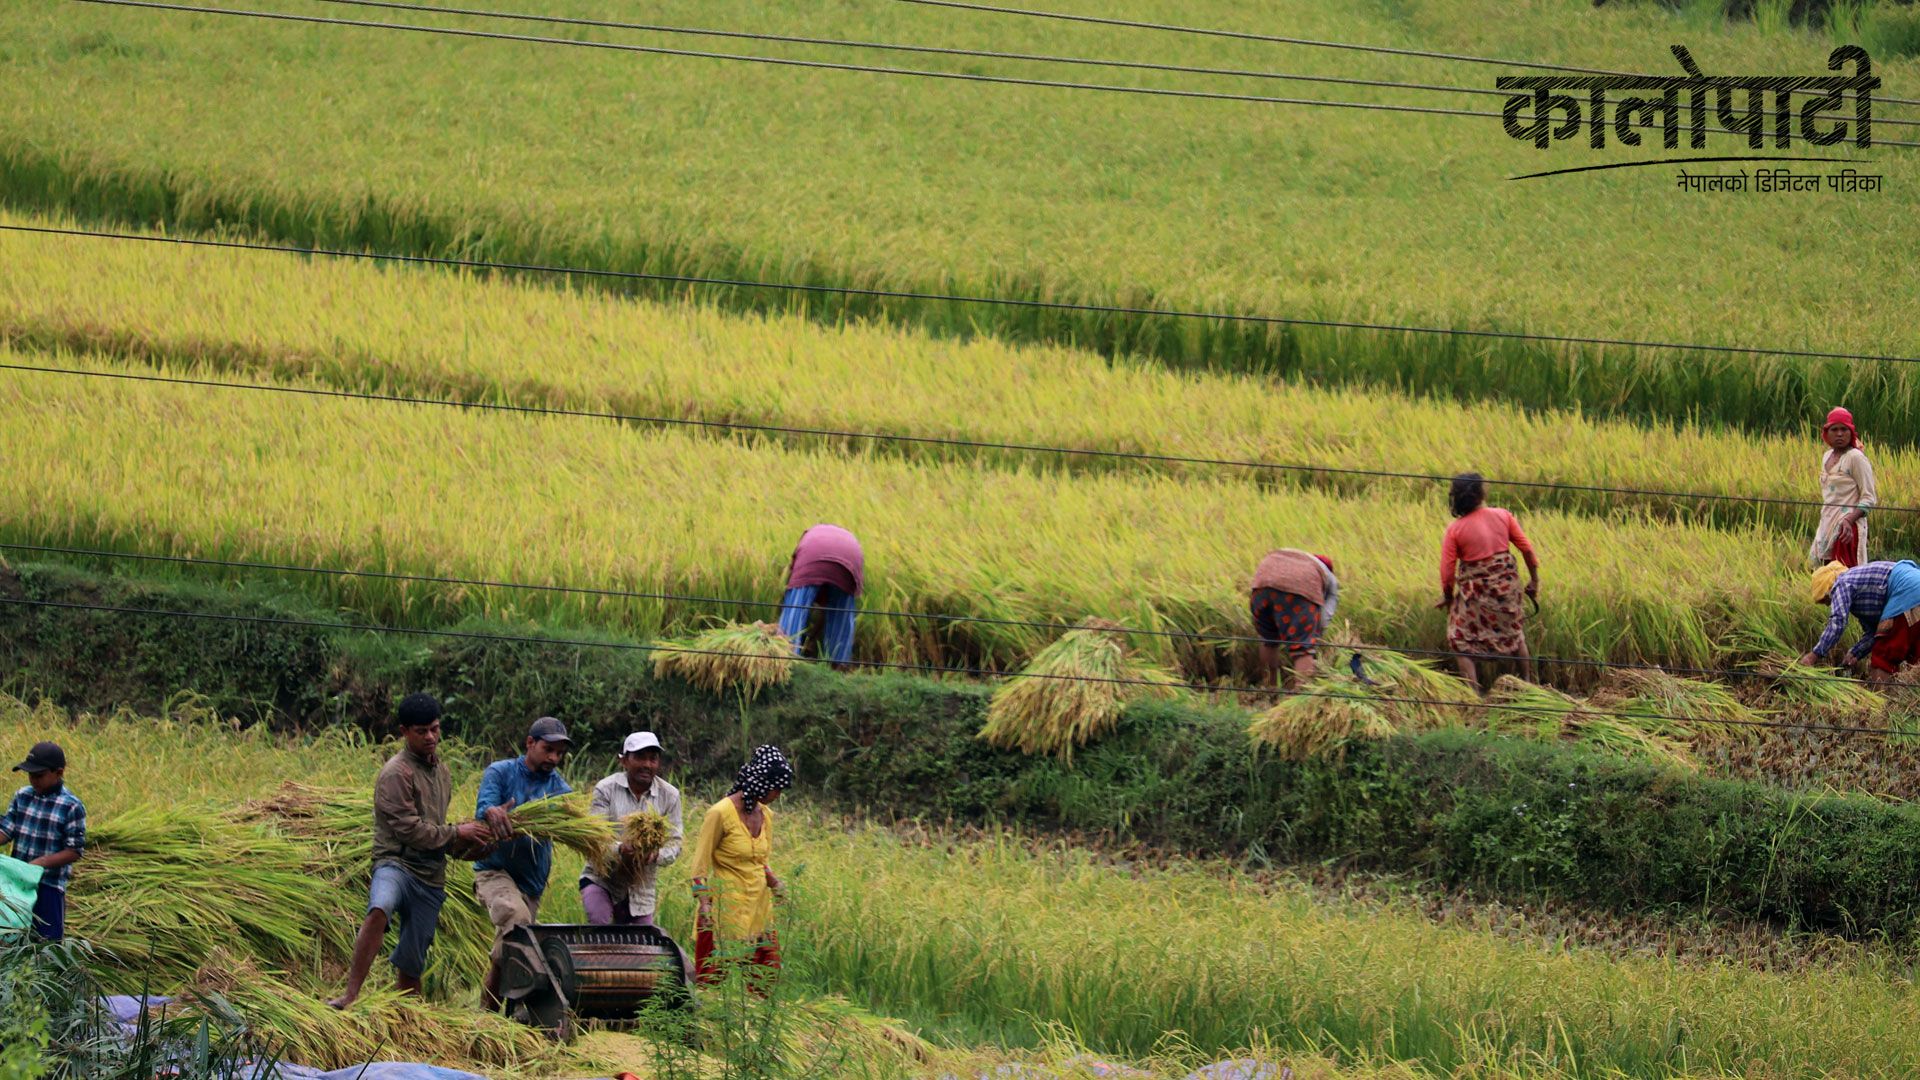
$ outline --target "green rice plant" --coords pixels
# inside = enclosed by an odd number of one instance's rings
[[[1438,503],[1282,491],[1251,500],[1240,482],[1165,477],[1040,475],[808,453],[541,419],[329,401],[292,413],[281,402],[188,388],[13,377],[0,381],[0,408],[39,421],[9,429],[11,485],[0,485],[0,539],[359,569],[666,592],[776,603],[794,536],[817,520],[838,520],[863,538],[869,568],[862,606],[1062,625],[1098,613],[1127,625],[1211,635],[1248,633],[1242,574],[1281,535],[1334,555],[1350,585],[1341,609],[1358,635],[1410,648],[1445,647],[1429,560],[1448,519]],[[1804,588],[1774,532],[1540,513],[1525,522],[1547,565],[1578,552],[1583,572],[1567,576],[1529,637],[1539,654],[1706,666],[1722,658],[1718,643],[1755,629],[1783,634],[1804,630],[1802,612],[1762,602]],[[435,627],[472,615],[618,630],[643,639],[741,614],[734,605],[525,591],[335,576],[287,575],[276,578],[366,618]],[[886,661],[1009,668],[1038,653],[1050,636],[1042,627],[961,622],[929,632],[923,621],[862,617],[855,655]],[[1134,642],[1144,660],[1165,666],[1176,656],[1173,639],[1153,634]],[[461,521],[407,509],[449,500],[475,509]],[[146,371],[59,353],[59,363],[119,373]],[[405,445],[368,436],[398,423],[409,432]]]
[[[1305,693],[1283,696],[1276,704],[1253,719],[1248,731],[1256,746],[1270,747],[1285,760],[1301,760],[1324,755],[1340,755],[1351,741],[1389,738],[1399,731],[1376,696],[1361,685],[1337,676],[1321,676],[1306,684]]]
[[[1540,153],[1479,118],[1119,95],[817,70],[216,17],[14,5],[0,15],[0,189],[11,203],[184,228],[226,224],[287,241],[725,278],[1482,329],[1641,337],[1912,355],[1914,288],[1899,259],[1920,237],[1915,193],[1890,184],[1871,206],[1738,200],[1713,208],[1719,238],[1709,267],[1691,256],[1701,207],[1629,170],[1585,176],[1579,199],[1540,183],[1496,182],[1536,168]],[[1799,432],[1841,399],[1893,436],[1920,429],[1910,375],[1895,366],[1405,335],[934,301],[836,300],[736,287],[701,292],[747,311],[792,306],[829,320],[888,317],[951,333],[1084,342],[1114,354],[1143,353],[1189,369],[1222,367],[1406,387],[1411,392],[1721,421]],[[1418,9],[1286,0],[1252,12],[1223,0],[1182,7],[1182,23],[1670,74],[1673,27],[1662,12],[1419,0]],[[726,27],[1429,83],[1431,60],[1327,50],[1274,51],[1273,44],[989,16],[939,19],[912,5],[794,10],[715,0],[707,19]],[[1719,21],[1686,30],[1688,43],[1711,71],[1822,71],[1827,42]],[[1118,71],[1097,78],[1137,86],[1275,92],[1269,80]],[[918,56],[912,64],[957,73],[1034,74],[1021,62]],[[1405,91],[1344,85],[1328,95],[1360,104],[1406,103]],[[1914,82],[1913,61],[1875,55],[1889,89]],[[210,123],[239,87],[249,96],[248,114]],[[588,15],[579,0],[538,0],[527,10]],[[1616,164],[1639,152],[1615,143],[1580,160]],[[557,118],[594,139],[544,140]],[[1827,228],[1831,213],[1863,215],[1873,228]],[[1775,278],[1795,280],[1794,303],[1779,303]],[[265,48],[276,58],[266,71],[246,64]]]
[[[772,624],[758,621],[748,624],[732,624],[703,631],[681,639],[660,642],[654,665],[656,676],[681,678],[711,693],[722,694],[731,689],[738,689],[743,699],[750,700],[766,687],[785,684],[791,677],[795,654],[793,641]]]
[[[606,865],[617,842],[613,824],[604,817],[592,812],[586,794],[574,794],[548,797],[517,805],[508,813],[515,835],[556,843],[571,849],[592,865]]]
[[[704,305],[646,303],[437,271],[144,244],[77,243],[66,237],[0,232],[0,259],[15,270],[0,282],[0,335],[22,349],[76,348],[229,380],[298,379],[337,389],[600,411],[698,421],[890,432],[936,437],[1449,475],[1469,465],[1491,476],[1728,495],[1817,496],[1807,477],[1820,450],[1810,428],[1785,435],[1740,435],[1685,420],[1651,426],[1491,402],[1468,404],[1216,373],[1178,374],[1150,365],[1115,363],[1089,349],[1019,346],[991,338],[955,339],[867,324],[820,326],[800,313],[735,315]],[[991,468],[1170,474],[1441,501],[1443,491],[1431,481],[1060,456],[882,440],[846,445],[920,461],[961,461]],[[1633,507],[1666,518],[1811,532],[1813,511],[1805,506],[1635,496]],[[1604,492],[1497,485],[1494,498],[1510,508],[1610,514],[1623,498]],[[1876,440],[1872,448],[1883,505],[1913,504],[1920,454]],[[1873,542],[1890,550],[1920,542],[1907,514],[1875,517]],[[70,219],[0,214],[0,223],[68,226]],[[819,439],[761,433],[752,437],[808,449]]]
[[[1180,680],[1173,673],[1134,658],[1117,623],[1089,618],[1035,655],[1021,672],[1028,677],[1005,680],[992,696],[979,737],[992,745],[1031,754],[1055,754],[1071,762],[1073,749],[1099,737],[1116,723],[1128,703],[1150,696],[1169,697]]]

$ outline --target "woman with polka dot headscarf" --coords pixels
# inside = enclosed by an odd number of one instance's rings
[[[740,952],[752,965],[776,971],[780,966],[778,943],[772,924],[773,901],[783,887],[769,866],[772,844],[773,813],[768,805],[793,783],[793,770],[784,755],[774,746],[761,745],[737,773],[731,792],[706,812],[689,866],[696,905],[695,967],[697,980],[706,984],[721,976],[720,961],[732,957],[715,955],[724,944],[729,952]]]

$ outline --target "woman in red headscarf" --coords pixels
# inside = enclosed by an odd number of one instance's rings
[[[1867,562],[1867,512],[1877,501],[1874,474],[1860,442],[1851,412],[1844,408],[1835,408],[1827,415],[1822,435],[1828,449],[1822,456],[1819,476],[1822,506],[1818,529],[1809,551],[1809,564],[1816,567],[1835,560],[1850,568]]]

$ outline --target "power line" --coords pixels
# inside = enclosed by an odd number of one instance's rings
[[[333,388],[229,381],[183,376],[0,362],[0,370],[205,388],[289,394],[299,396],[596,420],[627,424],[689,427],[699,429],[950,447],[959,449],[1008,451],[1141,462],[1229,467],[1260,471],[1441,482],[1452,482],[1453,475],[1354,467],[1327,466],[1019,443],[975,439],[622,413],[573,408],[381,393]],[[1856,506],[1852,503],[1835,503],[1776,496],[1675,491],[1550,481],[1483,478],[1488,485],[1695,501],[1819,508]],[[1920,507],[1875,505],[1872,509],[1884,513],[1920,513]]]
[[[1501,113],[1439,107],[1289,98],[1210,91],[1097,84],[930,70],[885,67],[779,57],[744,55],[633,44],[523,35],[459,28],[333,18],[254,10],[204,7],[144,0],[77,0],[100,5],[326,25],[400,31],[471,38],[776,65],[780,66],[994,84],[1045,87],[1166,97],[1344,108],[1372,111],[1499,118]],[[1904,144],[1889,141],[1883,144],[1920,146],[1920,142]]]
[[[904,3],[981,12],[1253,41],[1507,67],[1589,74],[1645,77],[1644,73],[1472,55],[1225,30],[993,5],[962,0],[898,0]],[[1897,104],[1920,105],[1920,99],[1882,97],[1882,101]],[[1803,89],[1794,92],[1812,94],[1823,91]]]
[[[1439,84],[1426,84],[1277,72],[1257,69],[1239,69],[1180,65],[1102,58],[1040,54],[774,34],[706,28],[692,28],[643,23],[395,2],[391,0],[319,0],[319,2],[443,15],[453,15],[694,36],[704,36],[759,41],[1014,61],[1052,63],[1171,73],[1281,80],[1509,97],[1511,92],[1496,89]]]
[[[622,43],[514,34],[459,28],[300,15],[292,13],[186,5],[145,0],[77,0],[83,3],[143,9],[407,32],[647,54],[755,63],[803,68],[1005,85],[1029,86],[1165,97],[1354,109],[1369,111],[1502,119],[1503,113],[1443,107],[1292,98],[1210,91],[1073,82],[922,69],[897,68],[789,58],[711,52]],[[1920,148],[1920,141],[1879,140],[1876,145]],[[1737,129],[1707,125],[1704,130],[1729,134],[1745,134]],[[1660,123],[1650,120],[1627,126],[1650,130],[1661,127]]]
[[[1868,362],[1920,363],[1920,357],[1883,354],[1593,337],[1509,331],[1452,328],[1222,312],[1216,312],[885,289],[547,265],[361,251],[0,223],[0,231],[139,241],[203,247],[360,259],[483,270],[593,277],[633,281],[740,288],[925,302],[995,305],[1054,311],[1204,320],[1275,326],[1288,326],[1643,349]],[[132,2],[128,0],[79,0],[83,2]]]
[[[342,630],[357,632],[398,634],[690,655],[733,656],[738,654],[684,646],[355,623],[285,617],[146,608],[8,597],[0,597],[0,604],[18,606]],[[1057,681],[1183,689],[1204,694],[1228,692],[1283,697],[1336,698],[1350,701],[1349,695],[1320,691],[1271,688],[1225,688],[1187,683],[1164,683],[1145,679],[1032,672],[1005,672],[966,667],[943,667],[883,661],[848,660],[847,666],[904,671],[940,676],[964,676],[988,679],[1028,678]],[[1663,713],[1620,713],[1575,706],[1563,710],[1525,705],[1481,701],[1467,702],[1418,697],[1368,694],[1368,700],[1394,703],[1523,712],[1531,714],[1552,713],[1630,720],[1662,720],[1687,724],[1703,723],[1695,718]],[[1920,735],[1917,730],[1753,720],[1722,719],[1710,723],[1732,726],[1816,731],[1884,737]],[[785,656],[772,658],[794,663],[827,663],[818,657]]]
[[[7,542],[0,540],[0,549],[87,558],[116,559],[334,577],[353,577],[427,584],[554,593],[615,599],[646,600],[743,608],[781,608],[787,605],[775,602],[586,586],[542,584],[385,571],[351,569]],[[1826,677],[1729,669],[1715,669],[1649,664],[1624,664],[1601,660],[1533,656],[1535,663],[1599,669],[1794,682],[1822,682]],[[1075,627],[1051,621],[875,609],[859,610],[861,616],[1066,631]],[[1322,643],[1329,649],[1359,652],[1397,652],[1405,655],[1510,662],[1516,658],[1503,654],[1351,644]],[[1246,635],[1118,626],[1114,633],[1194,641],[1264,644],[1262,638]]]

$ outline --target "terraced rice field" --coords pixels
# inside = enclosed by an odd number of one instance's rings
[[[909,844],[883,829],[846,825],[801,805],[781,815],[774,864],[791,882],[793,898],[779,913],[791,972],[811,993],[836,992],[899,1017],[959,1057],[975,1047],[1044,1048],[1061,1037],[1100,1053],[1145,1059],[1175,1077],[1192,1064],[1252,1050],[1269,1060],[1303,1062],[1308,1077],[1320,1051],[1409,1070],[1403,1075],[1509,1077],[1899,1076],[1915,1068],[1916,1016],[1909,973],[1875,950],[1797,972],[1759,972],[1725,961],[1635,957],[1433,922],[1403,909],[1329,900],[1203,864],[1125,871],[1070,851],[1038,853],[1018,836],[945,837]],[[59,711],[0,699],[0,745],[58,733],[75,764],[70,779],[104,828],[167,790],[168,805],[187,815],[273,794],[286,779],[352,788],[368,784],[386,750],[341,739],[290,741],[177,719],[170,723],[134,716],[69,724]],[[577,855],[557,855],[551,903],[558,919],[578,916]],[[664,873],[662,926],[683,935],[691,917],[680,866]],[[490,758],[487,748],[447,748],[461,767],[457,800],[472,800],[473,762]],[[607,762],[575,760],[564,771],[579,786],[606,771]],[[688,791],[690,809],[712,794]]]
[[[99,219],[242,225],[277,238],[618,268],[1273,315],[1908,355],[1920,354],[1903,254],[1920,238],[1910,185],[1891,183],[1873,199],[1680,199],[1667,170],[1627,170],[1567,180],[1508,182],[1548,158],[1484,119],[994,86],[166,12],[16,4],[0,11],[0,192],[16,207],[67,207]],[[1401,338],[925,303],[891,310],[944,332],[1064,340],[1171,361],[1638,416],[1698,416],[1760,430],[1802,432],[1809,416],[1844,397],[1891,440],[1905,442],[1918,419],[1909,366]],[[1675,15],[1656,6],[1450,0],[1240,5],[1137,0],[1126,17],[1676,74],[1668,44],[1684,40],[1709,71],[1822,71],[1834,36]],[[999,16],[878,0],[795,12],[728,0],[692,11],[665,4],[626,5],[619,14],[638,21],[1490,88],[1497,68]],[[852,59],[940,70],[1498,111],[1499,97],[1125,71],[1045,68],[1022,62],[859,54]],[[847,52],[379,11],[289,0],[283,11],[820,58]],[[1882,49],[1877,68],[1891,97],[1920,95],[1915,62]],[[515,11],[607,16],[588,0],[526,0]],[[1867,155],[1895,176],[1915,151],[1887,146]],[[1883,105],[1881,141],[1920,131],[1888,122],[1911,111]],[[753,307],[776,299],[738,290],[722,298]],[[247,109],[224,107],[233,87],[245,86]],[[1578,163],[1631,158],[1619,146]]]

